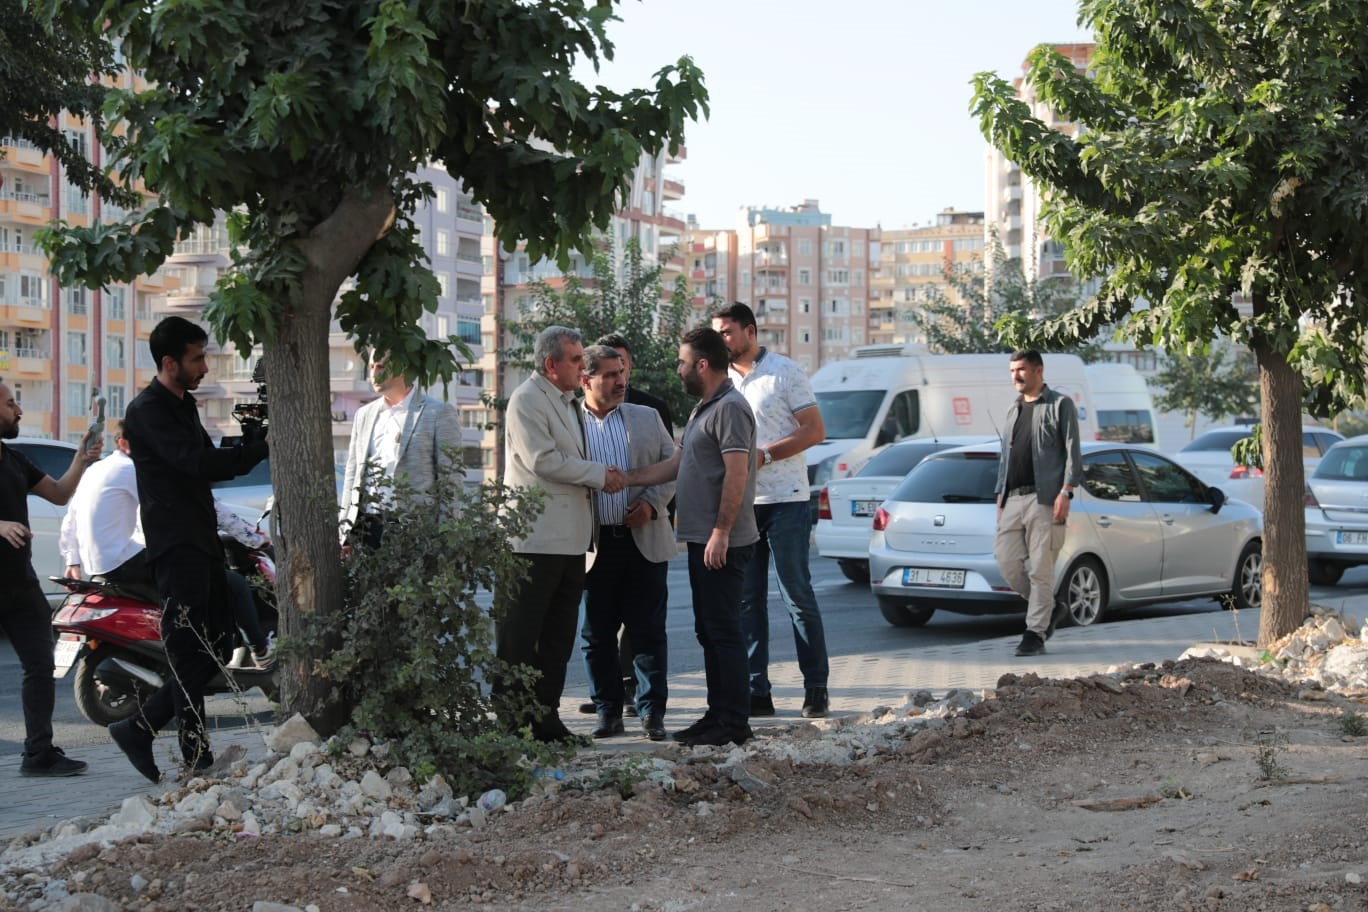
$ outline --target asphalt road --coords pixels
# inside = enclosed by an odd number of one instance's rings
[[[882,619],[867,586],[850,583],[841,575],[833,560],[812,558],[813,581],[824,616],[829,651],[832,656],[892,652],[915,646],[944,646],[1015,634],[1021,629],[1020,617],[972,617],[937,612],[924,628],[896,629]],[[669,579],[670,599],[668,626],[671,670],[681,672],[698,671],[702,666],[701,654],[694,636],[685,562],[682,557],[672,562]],[[21,671],[11,648],[5,643],[0,646],[0,757],[21,753],[24,729],[19,698]],[[54,726],[57,744],[69,748],[108,742],[105,730],[86,721],[76,710],[69,678],[58,681]],[[227,697],[210,698],[209,709],[215,727],[241,725],[247,713],[268,719],[272,705],[253,690],[244,702]],[[770,596],[772,661],[790,661],[794,658],[792,632],[776,588],[772,584]],[[1368,566],[1349,570],[1337,587],[1311,587],[1312,600],[1333,605],[1338,598],[1368,594]],[[1125,623],[1127,619],[1219,611],[1213,599],[1200,599],[1135,610],[1102,623]],[[565,695],[587,694],[583,664],[577,652],[571,660]]]

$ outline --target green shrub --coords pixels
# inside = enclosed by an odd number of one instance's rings
[[[458,793],[475,794],[497,786],[516,799],[531,785],[533,767],[560,763],[566,749],[547,747],[499,720],[525,718],[531,708],[527,685],[535,673],[523,666],[507,667],[495,657],[491,594],[496,576],[517,573],[526,563],[512,551],[511,540],[525,534],[542,507],[536,492],[518,492],[496,483],[464,487],[459,469],[451,468],[440,478],[432,496],[397,485],[385,514],[388,518],[379,547],[367,547],[353,534],[346,566],[345,613],[339,648],[316,666],[352,710],[346,736],[362,733],[390,743],[390,757],[414,771],[440,772]],[[512,682],[507,696],[492,697],[487,683],[497,676]]]

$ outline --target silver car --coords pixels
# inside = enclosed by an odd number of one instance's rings
[[[1231,450],[1235,443],[1253,435],[1253,425],[1237,425],[1208,430],[1183,447],[1174,457],[1177,462],[1207,484],[1219,486],[1229,497],[1245,501],[1262,510],[1264,503],[1264,477],[1261,469],[1236,465]],[[1343,437],[1331,429],[1312,426],[1302,426],[1303,465],[1306,475],[1310,476],[1325,452]]]
[[[880,450],[853,477],[831,480],[818,494],[818,510],[814,536],[819,556],[836,560],[843,574],[852,582],[865,583],[869,581],[869,547],[875,511],[908,473],[927,456],[952,447],[988,442],[994,438],[978,437],[917,438],[900,441]]]
[[[1070,623],[1089,626],[1110,611],[1162,601],[1214,595],[1235,608],[1257,607],[1261,603],[1262,513],[1247,503],[1227,499],[1219,489],[1208,487],[1176,463],[1146,447],[1088,442],[1082,446],[1084,479],[1071,505],[1066,538],[1055,568],[1056,596],[1067,600]],[[993,491],[998,471],[999,445],[994,444],[948,450],[928,457],[910,473],[877,512],[870,547],[871,585],[883,617],[895,626],[923,626],[937,609],[966,614],[1024,613],[1026,603],[1003,581],[993,554],[997,510]]]
[[[1305,516],[1309,581],[1319,585],[1335,585],[1347,567],[1368,564],[1368,435],[1362,435],[1337,443],[1328,450],[1307,482]]]

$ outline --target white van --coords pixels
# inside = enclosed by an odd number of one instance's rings
[[[1159,449],[1160,433],[1156,413],[1146,381],[1131,365],[1116,363],[1087,364],[1085,371],[1094,409],[1097,440],[1145,445]]]
[[[855,349],[855,358],[824,364],[810,380],[825,425],[826,439],[806,451],[810,487],[814,496],[827,481],[852,475],[880,448],[901,439],[972,435],[1002,435],[1007,412],[1017,396],[1009,375],[1009,357],[1006,353],[951,355],[901,354],[899,346],[867,346]],[[1077,406],[1082,440],[1095,439],[1097,431],[1083,362],[1075,355],[1043,354],[1047,386],[1072,398]]]

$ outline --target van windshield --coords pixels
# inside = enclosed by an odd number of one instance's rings
[[[874,389],[870,390],[845,390],[816,393],[816,400],[823,419],[827,439],[855,438],[866,438],[884,398],[886,390]]]
[[[1155,442],[1152,416],[1148,410],[1134,409],[1097,409],[1098,440],[1112,442],[1142,444],[1151,444]]]

